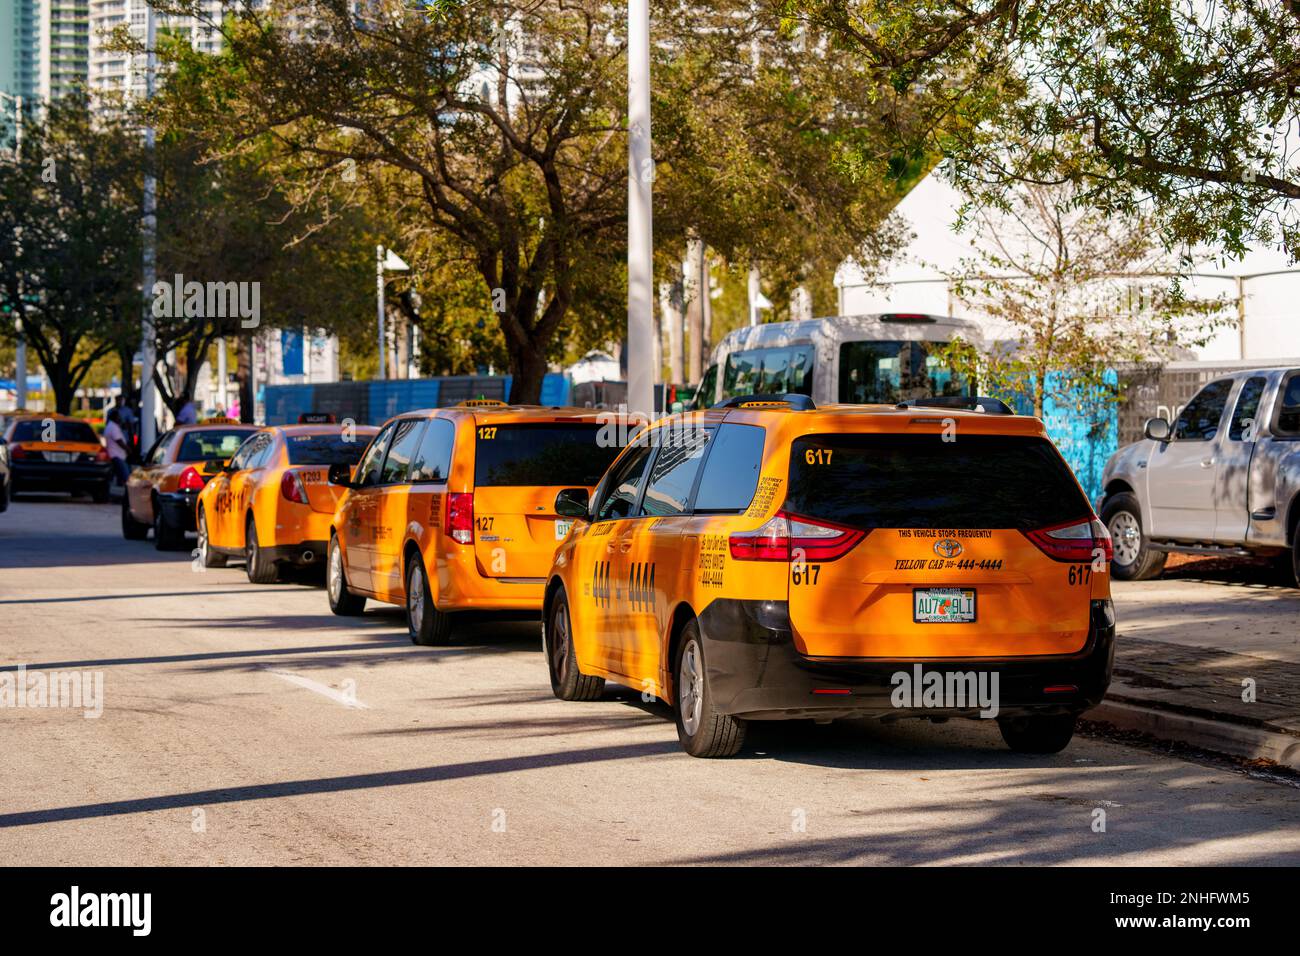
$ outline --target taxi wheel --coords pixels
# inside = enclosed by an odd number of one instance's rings
[[[363,613],[367,599],[350,591],[348,587],[342,561],[341,549],[338,544],[337,535],[331,535],[328,547],[326,570],[327,594],[331,611],[337,616],[357,616]]]
[[[1051,754],[1059,752],[1068,745],[1075,731],[1078,715],[1065,714],[1061,715],[1033,715],[999,718],[998,725],[1005,742],[1015,752],[1031,754]]]
[[[4,482],[0,482],[0,513],[7,511],[10,501],[10,492],[9,485]]]
[[[1122,580],[1144,580],[1158,576],[1163,571],[1167,554],[1150,549],[1142,527],[1140,511],[1136,497],[1129,493],[1121,493],[1110,498],[1102,509],[1101,518],[1112,538],[1113,552],[1111,571],[1115,578]]]
[[[185,543],[183,531],[175,528],[167,521],[162,508],[155,500],[154,507],[154,539],[156,549],[160,551],[174,551],[183,548]]]
[[[605,681],[602,677],[581,674],[576,657],[576,651],[572,638],[572,626],[566,595],[562,589],[556,596],[553,602],[549,621],[544,631],[545,639],[545,649],[553,692],[558,699],[570,701],[590,701],[598,699],[603,692]]]
[[[693,756],[711,758],[732,756],[739,752],[743,743],[746,727],[746,721],[719,712],[715,709],[709,687],[703,647],[697,622],[691,621],[683,630],[674,670],[675,678],[674,690],[676,723],[680,740],[685,750]]]
[[[93,502],[100,504],[107,503],[110,499],[110,482],[104,482],[93,486],[89,492]]]
[[[279,574],[278,565],[273,561],[267,559],[265,552],[261,549],[258,539],[254,520],[250,514],[246,524],[245,548],[247,577],[251,583],[266,584],[277,582]]]
[[[408,562],[406,589],[406,613],[409,636],[414,644],[422,646],[434,646],[447,644],[452,630],[452,619],[450,615],[437,609],[432,597],[422,559],[416,558]]]
[[[135,520],[130,511],[128,498],[124,494],[122,505],[122,511],[121,520],[123,537],[128,540],[144,540],[147,536],[150,529],[150,525]]]
[[[227,556],[212,549],[209,536],[205,509],[200,507],[197,520],[199,557],[204,568],[223,568],[227,566]]]

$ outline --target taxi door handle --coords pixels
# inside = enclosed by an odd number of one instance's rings
[[[1200,463],[1201,468],[1208,468],[1213,466],[1216,460],[1212,457],[1207,459],[1203,459]]]

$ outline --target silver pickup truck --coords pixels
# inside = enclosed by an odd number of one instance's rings
[[[1139,580],[1160,575],[1169,552],[1239,556],[1273,556],[1290,584],[1300,585],[1300,368],[1249,369],[1219,377],[1204,386],[1181,410],[1172,425],[1160,417],[1147,420],[1144,427],[1146,439],[1117,450],[1105,467],[1099,512],[1114,541],[1113,574],[1118,579]]]

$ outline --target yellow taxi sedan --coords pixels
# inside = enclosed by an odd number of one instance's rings
[[[245,440],[198,496],[195,507],[199,554],[205,568],[224,567],[230,557],[243,558],[248,578],[253,583],[274,583],[284,564],[307,566],[324,561],[331,523],[342,489],[329,483],[329,469],[334,466],[348,468],[356,464],[378,429],[368,426],[312,424],[268,427],[257,431]]]

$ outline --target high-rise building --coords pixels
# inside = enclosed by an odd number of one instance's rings
[[[89,67],[89,88],[96,93],[120,93],[129,98],[143,97],[145,93],[145,57],[107,49],[108,34],[119,26],[128,25],[131,37],[143,43],[146,29],[146,0],[88,0],[90,28]],[[186,38],[196,51],[212,53],[220,52],[221,36],[211,24],[220,24],[224,7],[231,5],[220,0],[202,0],[199,17],[155,14],[155,33],[159,37],[169,34]]]
[[[37,59],[39,51],[38,18],[39,0],[0,0],[0,91],[10,95],[23,97],[26,102],[34,104],[37,96]],[[0,112],[8,111],[0,105]]]
[[[37,65],[37,92],[43,101],[58,98],[85,84],[87,76],[87,65],[89,34],[87,14],[89,0],[39,0],[37,29],[39,41]]]

